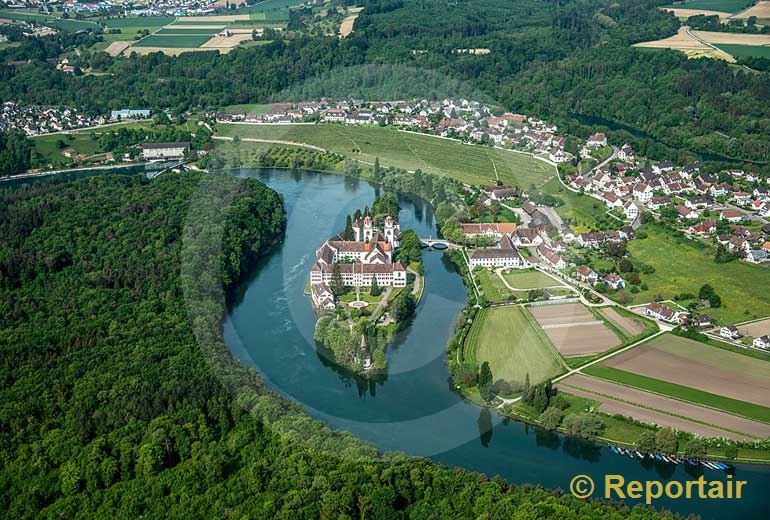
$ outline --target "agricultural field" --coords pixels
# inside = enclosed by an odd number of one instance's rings
[[[682,1],[676,1],[672,2],[672,7],[699,10],[706,10],[719,11],[731,13],[737,13],[745,9],[753,4],[755,0],[686,0]]]
[[[180,34],[168,35],[152,34],[133,44],[132,47],[175,48],[196,48],[201,46],[206,42],[211,39],[211,35],[194,33],[181,35]]]
[[[755,16],[761,20],[770,20],[770,1],[764,0],[757,3],[751,7],[735,15],[735,18],[746,19]],[[749,4],[752,2],[748,2]]]
[[[637,336],[645,332],[646,328],[644,323],[630,316],[625,316],[619,313],[615,307],[605,307],[597,309],[597,312],[605,319],[606,319],[614,325],[624,334],[628,337],[632,337]]]
[[[494,380],[503,379],[510,381],[523,382],[528,374],[532,384],[544,381],[563,372],[565,367],[547,338],[524,308],[520,306],[506,306],[482,309],[476,317],[466,342],[466,360],[480,364],[485,361],[489,362]]]
[[[494,184],[498,179],[504,183],[522,186],[541,185],[556,174],[554,167],[527,154],[475,145],[468,145],[455,141],[431,136],[399,131],[393,128],[372,126],[347,126],[332,124],[308,125],[283,125],[217,124],[217,134],[223,136],[238,135],[242,138],[270,139],[309,144],[372,164],[377,156],[383,166],[392,166],[410,170],[421,169],[426,172],[449,177],[471,184],[482,185]]]
[[[770,46],[743,45],[725,44],[718,44],[719,48],[736,58],[746,58],[750,57],[765,58],[770,58]]]
[[[666,38],[658,40],[638,43],[633,45],[634,47],[652,49],[671,49],[680,51],[684,53],[690,58],[699,58],[706,57],[720,59],[732,63],[736,62],[732,56],[725,52],[715,48],[697,39],[689,33],[686,27],[680,27],[676,35]]]
[[[743,325],[737,326],[741,334],[755,338],[761,336],[770,334],[770,319],[763,320],[757,321]]]
[[[628,385],[581,374],[575,374],[558,383],[560,391],[599,403],[599,412],[610,415],[617,414],[650,424],[670,427],[708,437],[725,437],[737,440],[750,440],[758,438],[765,438],[770,435],[770,424],[740,417],[724,412],[655,393],[651,393]]]
[[[673,13],[678,19],[685,20],[692,16],[700,15],[709,16],[718,16],[721,21],[725,21],[734,15],[730,13],[718,11],[695,9],[672,8],[668,6],[665,6],[660,9]]]
[[[575,303],[548,306],[532,307],[529,310],[561,355],[565,357],[595,355],[620,345],[621,339],[600,320],[598,320],[583,304]]]
[[[712,406],[741,415],[770,422],[770,360],[761,360],[732,351],[670,334],[663,334],[641,345],[607,360],[601,366],[652,379],[654,388],[646,388],[666,395]],[[701,394],[712,394],[716,398],[734,402],[717,406],[713,401],[705,402]]]
[[[634,304],[647,303],[654,300],[671,299],[675,294],[688,293],[696,294],[704,283],[710,283],[722,300],[722,307],[709,309],[707,313],[722,323],[741,322],[770,315],[770,270],[765,267],[738,261],[721,264],[714,263],[715,248],[700,243],[672,236],[669,232],[654,226],[643,226],[648,235],[646,239],[630,241],[627,246],[633,260],[648,264],[655,268],[655,273],[641,276],[648,289],[632,295]]]
[[[90,21],[70,19],[64,19],[54,15],[49,15],[43,14],[30,10],[8,9],[9,10],[0,9],[0,18],[12,20],[28,21],[32,21],[68,32],[74,32],[86,29],[99,29],[98,24]]]

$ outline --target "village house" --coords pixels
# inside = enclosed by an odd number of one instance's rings
[[[596,133],[591,135],[586,142],[586,146],[590,148],[598,148],[602,147],[607,146],[607,136],[603,133]]]
[[[576,269],[575,276],[580,281],[588,283],[592,285],[598,281],[599,275],[593,270],[589,267],[584,265],[580,266]]]
[[[640,208],[632,201],[627,201],[624,206],[624,213],[627,218],[632,221],[636,219],[640,212]]]
[[[617,290],[625,287],[625,283],[624,279],[615,273],[610,273],[605,276],[604,281],[609,289]]]
[[[770,349],[770,335],[766,335],[755,338],[752,343],[755,348]]]
[[[720,220],[726,220],[732,223],[740,222],[744,218],[744,214],[740,211],[736,210],[725,210],[720,213]]]
[[[739,339],[742,335],[734,325],[727,325],[720,328],[720,336],[728,339],[735,340]]]
[[[482,236],[498,240],[502,238],[503,235],[509,235],[517,231],[517,225],[514,223],[465,223],[461,225],[464,234],[469,237]]]
[[[673,323],[677,323],[679,313],[666,306],[660,304],[656,302],[652,302],[645,307],[645,315],[664,322]]]

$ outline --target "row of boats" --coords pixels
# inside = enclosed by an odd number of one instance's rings
[[[688,464],[694,466],[702,466],[714,470],[721,470],[725,471],[733,469],[730,465],[721,462],[700,460],[661,454],[643,453],[635,450],[612,445],[610,447],[613,452],[620,455],[625,455],[631,458],[648,459],[675,464]]]

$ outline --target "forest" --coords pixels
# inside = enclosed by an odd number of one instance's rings
[[[24,99],[31,103],[73,104],[94,112],[137,106],[178,111],[269,101],[289,96],[298,100],[325,95],[335,97],[359,95],[373,99],[471,95],[512,111],[568,121],[582,115],[623,124],[644,133],[659,146],[650,151],[671,157],[679,150],[718,155],[737,161],[770,162],[770,80],[768,74],[710,59],[691,60],[676,51],[653,52],[630,47],[634,43],[674,35],[680,23],[672,14],[656,9],[666,0],[517,0],[460,0],[450,3],[440,0],[368,0],[356,21],[354,34],[346,38],[312,36],[296,30],[266,45],[236,50],[224,56],[213,53],[190,53],[171,58],[160,54],[113,58],[88,48],[86,34],[60,38],[45,45],[26,42],[0,52],[0,96],[4,99]],[[83,69],[104,74],[68,75],[55,71],[48,61],[75,47],[80,50],[70,58]],[[474,55],[455,52],[465,48],[486,48],[490,54]],[[745,64],[767,69],[762,60],[745,60]],[[19,59],[32,59],[28,65],[11,65]]]
[[[479,518],[659,518],[653,510],[604,505],[537,488],[514,486],[462,470],[455,470],[396,454],[379,454],[370,446],[308,417],[301,407],[267,391],[254,370],[237,364],[222,341],[221,319],[225,292],[282,238],[285,223],[281,198],[256,180],[238,181],[229,175],[189,174],[148,180],[138,176],[104,176],[67,183],[47,182],[0,192],[0,392],[0,512],[2,518],[142,517],[167,518]]]

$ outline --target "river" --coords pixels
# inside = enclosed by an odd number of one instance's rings
[[[464,304],[465,292],[462,280],[443,252],[425,252],[424,257],[426,288],[412,325],[397,337],[389,352],[389,373],[375,380],[364,380],[339,369],[317,352],[312,339],[315,316],[304,290],[315,250],[322,240],[343,228],[346,215],[373,202],[376,189],[365,181],[324,174],[278,170],[241,170],[240,177],[256,177],[284,196],[287,213],[286,240],[256,268],[235,292],[224,327],[225,340],[236,358],[256,368],[270,387],[306,406],[309,413],[335,429],[348,431],[382,449],[429,457],[439,463],[499,476],[513,483],[528,483],[567,490],[572,477],[584,473],[600,483],[605,474],[618,474],[629,480],[673,479],[683,482],[705,474],[706,480],[727,479],[722,472],[634,460],[613,454],[608,448],[533,428],[519,422],[503,420],[496,414],[463,401],[451,388],[443,354],[456,316]],[[704,518],[756,518],[770,510],[770,466],[737,465],[734,478],[748,481],[742,500],[660,499],[654,505],[681,513],[698,513]],[[401,227],[415,229],[419,236],[437,235],[431,207],[419,199],[399,194]]]

